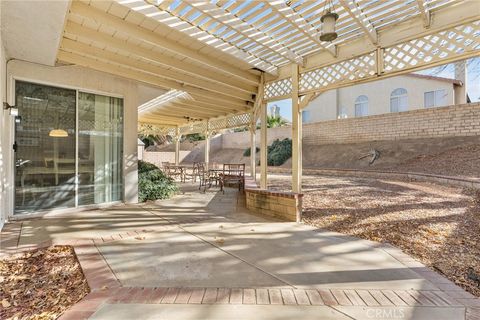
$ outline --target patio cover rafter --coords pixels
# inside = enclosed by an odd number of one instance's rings
[[[235,99],[202,89],[186,85],[182,85],[174,81],[165,80],[153,74],[132,69],[121,65],[95,59],[90,57],[86,57],[79,54],[60,50],[58,54],[58,60],[69,63],[85,66],[96,70],[114,74],[121,77],[125,77],[133,79],[166,89],[175,89],[185,91],[194,97],[199,96],[208,99],[212,99],[217,101],[220,103],[225,102],[240,106],[249,107],[245,100]]]
[[[183,86],[188,85],[211,91],[226,96],[246,101],[252,101],[252,95],[248,93],[242,93],[242,91],[236,90],[222,84],[214,83],[180,73],[155,65],[139,60],[135,60],[122,55],[91,46],[64,37],[61,47],[62,50],[82,54],[86,54],[92,57],[108,61],[142,71],[154,74],[159,78],[171,80],[178,82],[179,85]],[[186,88],[185,91],[189,92]]]
[[[301,25],[298,23],[304,19],[299,17],[297,13],[289,6],[283,1],[275,1],[273,2],[267,2],[268,5],[285,19],[287,20],[290,25],[291,25],[307,38],[311,40],[314,43],[318,45],[318,47],[323,49],[331,55],[335,57],[337,53],[336,50],[335,45],[327,44],[322,42],[318,39],[318,35],[313,35],[310,30],[305,30],[309,25]]]
[[[305,66],[300,68],[300,95],[322,92],[334,88],[351,85],[410,72],[448,63],[467,58],[480,55],[480,2],[463,2],[460,6],[445,7],[434,14],[431,25],[428,29],[424,28],[422,17],[418,16],[414,19],[402,23],[393,28],[386,29],[379,33],[378,47],[358,39],[347,44],[339,46],[339,56],[335,59],[323,53],[316,54],[309,57]],[[279,71],[280,79],[267,78],[265,93],[268,100],[274,100],[286,98],[290,95],[292,85],[288,68],[283,66]]]
[[[217,72],[211,68],[200,67],[187,61],[181,60],[166,56],[151,50],[146,49],[142,47],[131,44],[127,41],[121,40],[99,31],[94,30],[71,21],[67,21],[65,29],[65,34],[75,36],[79,42],[79,38],[90,42],[92,41],[112,49],[120,50],[136,57],[148,60],[185,73],[193,75],[200,78],[220,84],[225,85],[243,92],[256,93],[256,86],[247,83],[233,77],[229,77]]]
[[[204,24],[195,24],[189,21],[185,15],[180,15],[179,12],[182,7],[182,5],[171,11],[169,8],[173,1],[164,1],[157,6],[153,0],[146,0],[146,2],[156,6],[163,11],[168,12],[173,16],[195,27],[228,46],[233,50],[239,50],[241,55],[248,55],[252,61],[256,61],[260,68],[263,68],[273,73],[276,73],[276,66],[267,60],[260,56],[257,56],[253,53],[236,46],[236,43],[230,40],[234,37],[226,38],[221,37],[216,33],[220,29],[227,29],[220,34],[224,34],[233,29],[229,26],[232,22],[231,18],[226,17],[226,13],[219,13],[214,10],[219,8],[206,1],[193,2],[189,3],[192,7],[202,11],[201,18],[204,19],[209,19],[209,25]],[[249,40],[253,44],[257,46],[264,46],[255,36],[252,36],[251,30],[240,21],[237,21],[236,28],[236,36],[240,35]],[[281,53],[265,46],[266,50],[270,50],[277,55],[283,56]],[[216,23],[216,28],[209,28],[210,25]],[[228,24],[223,21],[229,20],[229,24]],[[184,5],[188,5],[185,1]],[[284,56],[288,61],[288,57]]]
[[[375,29],[368,20],[363,13],[354,0],[339,0],[340,5],[341,4],[348,14],[355,22],[365,33],[372,44],[376,45],[378,41],[378,37],[377,33]]]
[[[71,13],[93,21],[107,25],[119,31],[124,32],[143,41],[160,47],[173,53],[187,57],[205,65],[228,73],[238,78],[248,82],[254,85],[258,84],[258,76],[229,64],[210,57],[206,55],[165,37],[161,37],[150,31],[132,23],[103,11],[81,2],[77,1],[73,1],[70,10]]]
[[[428,28],[429,26],[430,28],[431,18],[431,13],[427,6],[426,5],[423,0],[416,0],[418,7],[421,13],[422,17],[424,21],[424,27]]]

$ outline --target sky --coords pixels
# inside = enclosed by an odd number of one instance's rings
[[[480,101],[480,57],[469,59],[467,61],[467,92],[472,102],[476,102]],[[453,64],[446,65],[424,70],[416,72],[420,74],[436,76],[448,78],[454,78],[454,68]],[[286,99],[268,103],[268,111],[271,105],[277,105],[280,109],[280,115],[287,120],[291,121],[292,117],[291,112],[291,99]]]

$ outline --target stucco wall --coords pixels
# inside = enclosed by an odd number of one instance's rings
[[[351,118],[318,122],[303,125],[303,145],[313,145],[351,143],[373,141],[444,137],[480,135],[480,103],[467,104],[425,109],[419,109],[405,112],[393,113],[357,118]],[[245,132],[224,134],[222,141],[223,148],[235,148],[242,149],[250,147],[250,132]],[[269,145],[275,139],[291,138],[291,126],[278,128],[268,129],[267,133]],[[257,147],[260,143],[259,131],[257,129]]]
[[[368,109],[368,115],[376,115],[390,112],[390,95],[392,91],[398,88],[403,88],[407,90],[408,94],[408,110],[424,109],[424,92],[444,89],[446,93],[446,102],[444,106],[454,104],[454,88],[453,83],[441,80],[427,79],[404,75],[381,80],[338,89],[331,90],[323,93],[315,99],[311,101],[305,110],[309,113],[310,122],[315,122],[327,120],[333,120],[337,118],[337,108],[345,110],[348,118],[355,117],[355,100],[361,95],[365,95],[369,98]]]
[[[16,60],[9,63],[8,68],[8,73],[9,99],[13,100],[13,89],[12,85],[15,79],[57,86],[83,90],[101,94],[123,97],[124,101],[124,182],[125,186],[124,195],[125,202],[134,203],[138,202],[137,148],[137,108],[140,98],[138,92],[139,84],[135,82],[85,68],[78,66],[70,66],[50,67]],[[9,140],[13,139],[10,135]]]
[[[244,132],[228,133],[222,134],[222,148],[237,149],[242,149],[250,147],[250,134],[249,130]],[[267,144],[270,145],[274,140],[278,139],[291,138],[291,129],[290,125],[285,127],[283,127],[268,129],[267,140]],[[260,146],[260,130],[256,130],[256,138],[257,146]]]
[[[4,134],[10,130],[9,121],[9,112],[4,110],[3,105],[0,114],[0,126],[1,130],[0,139],[0,229],[2,228],[7,216],[7,212],[9,212],[12,204],[8,196],[9,192],[8,191],[11,186],[7,180],[10,164],[8,160],[11,153],[8,150],[8,135]],[[6,94],[5,89],[5,72],[6,62],[5,51],[0,33],[0,102],[4,103]]]
[[[168,151],[156,152],[148,151],[144,151],[143,154],[143,160],[147,162],[152,163],[158,166],[158,167],[162,167],[162,162],[166,162],[175,163],[175,152]],[[182,162],[186,156],[191,152],[189,151],[180,151],[179,156],[179,161]]]

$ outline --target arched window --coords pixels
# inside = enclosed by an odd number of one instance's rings
[[[400,112],[407,111],[408,109],[408,99],[407,90],[403,88],[398,88],[394,90],[393,90],[391,94],[390,101],[390,108],[391,112]]]
[[[367,116],[368,114],[368,97],[364,95],[360,95],[355,101],[355,116],[358,117]]]

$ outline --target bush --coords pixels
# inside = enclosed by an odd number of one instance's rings
[[[185,140],[191,142],[201,141],[205,140],[205,135],[199,133],[195,133],[193,134],[188,134],[185,136]]]
[[[246,149],[245,150],[243,154],[244,157],[249,157],[251,154],[251,149],[250,147]],[[260,148],[256,147],[256,153],[260,151]]]
[[[166,199],[172,196],[176,192],[179,190],[173,179],[168,177],[156,166],[154,164],[142,161],[138,161],[139,189],[139,201],[142,202],[149,200]]]
[[[271,146],[268,146],[267,163],[270,166],[279,166],[286,162],[292,155],[292,143],[291,139],[286,138],[283,140],[276,139]]]

